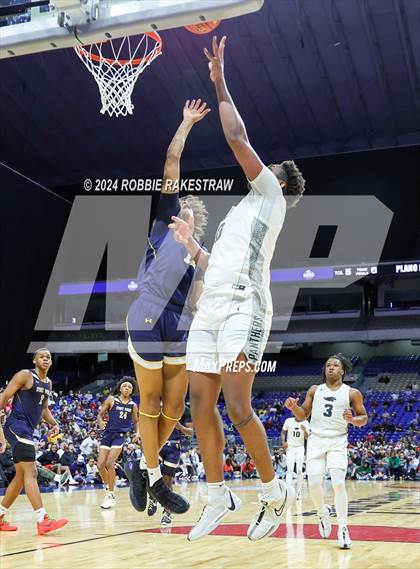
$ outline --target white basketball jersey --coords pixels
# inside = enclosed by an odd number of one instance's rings
[[[301,425],[305,426],[308,433],[310,429],[308,421],[297,422],[294,417],[290,417],[284,422],[282,430],[287,432],[287,440],[288,448],[302,447],[304,444],[304,434],[301,428]]]
[[[343,384],[338,390],[333,391],[328,388],[326,384],[319,385],[314,394],[310,424],[311,432],[320,437],[334,437],[346,434],[348,429],[348,424],[343,418],[343,412],[350,407],[350,386]]]
[[[256,179],[249,183],[253,189],[240,202],[237,206],[231,209],[218,228],[205,276],[203,298],[206,294],[223,293],[233,294],[233,289],[243,290],[247,287],[259,290],[269,291],[270,279],[270,264],[274,251],[277,239],[284,222],[286,211],[286,202],[279,182],[275,175],[265,166]],[[271,296],[268,300],[267,310],[271,311]]]

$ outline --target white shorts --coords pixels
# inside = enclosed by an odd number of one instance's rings
[[[244,353],[247,359],[247,364],[255,365],[261,361],[266,345],[270,331],[272,318],[271,303],[268,311],[263,310],[259,297],[253,294],[238,293],[227,295],[212,296],[208,294],[200,299],[197,312],[192,323],[189,333],[187,346],[186,363],[187,370],[208,373],[220,373],[220,368],[230,362],[234,362],[240,353]],[[241,371],[235,365],[231,371]]]
[[[337,468],[346,470],[348,464],[347,435],[340,435],[336,437],[321,437],[313,433],[308,437],[307,444],[307,471],[308,475],[323,475],[326,469]]]
[[[302,446],[296,447],[288,447],[286,453],[286,457],[289,464],[299,463],[303,463],[304,459],[305,450],[303,444]]]

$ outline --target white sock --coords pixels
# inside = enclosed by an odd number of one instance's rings
[[[60,482],[61,476],[61,475],[56,474],[54,477],[54,481],[56,482]]]
[[[284,487],[285,483],[281,481],[274,477],[274,479],[267,483],[262,483],[263,491],[264,498],[268,501],[276,501],[281,500],[283,492],[282,491]]]
[[[105,484],[105,490],[108,491],[109,489],[109,485],[107,484]]]
[[[6,515],[9,509],[4,507],[5,506],[0,505],[0,517]]]
[[[114,491],[108,491],[108,497],[112,498],[116,498],[115,497]]]
[[[208,490],[208,502],[211,503],[223,500],[226,490],[226,486],[224,481],[220,481],[222,482],[210,483],[207,484]]]
[[[140,469],[145,470],[147,469],[147,465],[144,455],[142,455],[140,462]]]
[[[43,507],[35,511],[38,523],[42,523],[46,514],[46,511]]]
[[[149,479],[150,486],[151,486],[162,477],[161,471],[159,466],[155,467],[157,468],[147,468]]]

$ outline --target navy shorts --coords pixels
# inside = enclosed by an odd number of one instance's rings
[[[22,462],[35,462],[35,445],[33,439],[33,429],[26,421],[14,419],[12,420],[9,418],[6,422],[4,428],[4,433],[7,440],[11,447],[12,451],[13,460],[15,463]]]
[[[170,476],[175,476],[179,463],[181,452],[179,443],[168,441],[162,448],[160,452],[160,456],[163,462],[161,468],[162,474]]]
[[[127,317],[128,345],[128,351],[133,361],[147,368],[154,369],[160,369],[163,363],[177,365],[185,364],[186,345],[190,318],[183,315],[175,310],[151,302],[150,298],[140,294],[130,307]]]
[[[101,437],[100,446],[108,449],[115,448],[121,448],[124,443],[128,433],[126,432],[109,432],[105,430]]]

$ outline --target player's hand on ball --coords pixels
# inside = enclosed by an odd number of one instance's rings
[[[207,102],[201,102],[201,98],[197,100],[187,100],[184,107],[183,114],[184,120],[194,123],[201,121],[211,110],[207,107]]]
[[[351,424],[353,419],[353,414],[351,409],[346,409],[343,413],[343,418],[346,422]]]
[[[223,77],[224,71],[224,51],[226,39],[226,36],[223,36],[218,46],[217,43],[217,36],[213,36],[212,46],[213,54],[212,54],[204,47],[204,52],[209,62],[210,77],[213,82],[215,82]]]
[[[292,410],[297,407],[298,402],[298,398],[294,398],[291,397],[287,398],[283,406],[290,410]]]

